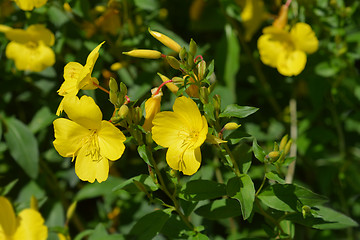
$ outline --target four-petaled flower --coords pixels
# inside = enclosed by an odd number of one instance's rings
[[[84,181],[94,182],[95,178],[99,182],[105,181],[108,177],[109,169],[109,160],[114,161],[120,158],[124,151],[125,147],[123,143],[126,139],[123,133],[109,121],[102,120],[102,112],[91,97],[83,96],[80,99],[75,95],[65,98],[64,103],[64,110],[70,119],[59,118],[54,121],[55,140],[53,143],[55,148],[61,156],[76,158],[75,171],[78,177]]]
[[[309,25],[305,23],[298,23],[291,28],[290,32],[284,29],[280,29],[274,26],[270,26],[263,29],[263,35],[258,40],[258,47],[261,61],[265,64],[275,68],[279,71],[279,73],[285,76],[291,76],[300,74],[305,67],[307,59],[307,54],[314,53],[318,48],[318,40],[315,35],[315,34]]]
[[[205,117],[201,115],[199,110],[195,102],[189,98],[183,96],[176,99],[173,108],[174,112],[167,111],[161,112],[156,115],[153,121],[152,137],[155,142],[160,145],[168,148],[166,155],[166,160],[168,164],[172,169],[181,171],[186,175],[192,175],[199,169],[201,162],[201,154],[200,147],[205,141],[208,131],[208,125]]]
[[[52,66],[55,62],[55,55],[53,51],[50,47],[54,44],[55,38],[53,33],[42,25],[37,24],[29,26],[26,30],[20,29],[14,29],[10,27],[4,25],[0,25],[0,32],[4,32],[6,36],[11,42],[7,44],[6,50],[6,54],[7,58],[14,60],[16,68],[19,70],[27,70],[35,72],[39,72],[50,66]]]
[[[16,218],[14,210],[8,199],[4,197],[0,196],[0,240],[46,240],[48,236],[48,229],[44,224],[44,220],[39,212],[31,208],[25,209],[20,212]]]
[[[56,113],[59,116],[63,110],[63,105],[64,99],[68,96],[76,95],[80,89],[89,90],[98,88],[95,84],[99,84],[97,79],[91,76],[94,66],[99,55],[99,51],[100,47],[105,43],[102,42],[88,55],[87,60],[85,66],[84,66],[77,62],[71,62],[67,64],[64,68],[64,80],[65,80],[58,91],[59,95],[64,97],[59,106]]]

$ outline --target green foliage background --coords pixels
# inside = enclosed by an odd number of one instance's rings
[[[126,236],[144,233],[139,239],[151,238],[161,228],[161,233],[155,239],[171,239],[186,228],[178,219],[164,210],[159,209],[159,203],[146,201],[146,195],[127,180],[147,172],[147,166],[139,156],[136,147],[129,142],[122,158],[114,163],[110,171],[111,176],[106,182],[90,184],[79,180],[75,174],[72,160],[60,157],[52,146],[53,136],[52,121],[56,118],[54,114],[61,99],[56,92],[63,81],[63,68],[70,61],[85,63],[88,53],[101,42],[105,40],[93,73],[106,88],[110,75],[127,85],[129,98],[142,102],[150,96],[150,89],[161,84],[157,71],[169,77],[176,73],[165,61],[136,59],[121,54],[136,48],[156,49],[166,54],[171,52],[150,36],[148,28],[164,33],[184,46],[193,38],[199,46],[199,52],[209,64],[214,58],[217,85],[214,91],[222,96],[222,108],[233,103],[261,108],[256,113],[240,121],[242,130],[255,137],[260,145],[268,152],[272,150],[273,143],[290,131],[289,99],[296,99],[298,120],[297,161],[294,182],[328,198],[326,205],[360,222],[360,113],[359,109],[360,95],[359,72],[360,62],[360,10],[358,1],[330,0],[298,0],[292,2],[289,14],[289,23],[304,21],[312,26],[320,43],[319,50],[308,57],[306,68],[298,77],[284,77],[274,69],[260,63],[256,42],[261,33],[260,28],[249,43],[244,41],[240,15],[241,9],[233,0],[208,0],[199,8],[195,9],[194,0],[115,0],[122,26],[113,35],[103,31],[93,23],[102,14],[94,7],[99,6],[106,7],[107,1],[61,0],[51,0],[43,7],[25,13],[12,2],[13,10],[9,16],[0,6],[0,24],[22,28],[37,23],[45,24],[56,36],[54,48],[56,56],[56,65],[38,73],[16,71],[13,61],[6,58],[5,49],[8,40],[0,33],[0,180],[1,194],[10,198],[18,211],[29,206],[30,196],[38,198],[40,210],[50,230],[49,239],[57,239],[56,232],[65,232],[66,212],[72,202],[78,201],[76,211],[68,227],[73,240],[87,235],[89,239],[127,239]],[[196,206],[182,206],[185,212],[201,206],[192,217],[194,224],[204,226],[203,233],[211,239],[244,239],[252,237],[266,237],[266,222],[257,215],[252,216],[250,222],[243,221],[241,217],[219,219],[219,215],[227,213],[223,211],[203,218],[209,200],[203,200]],[[360,232],[358,228],[315,230],[296,223],[295,239],[360,239]],[[263,165],[249,153],[251,142],[243,138],[235,151],[245,159],[253,158],[253,163],[248,173],[257,188],[262,184]],[[215,179],[215,169],[220,167],[213,162],[214,151],[203,151],[203,160],[200,171],[190,179]],[[104,114],[104,119],[110,119],[112,112],[112,106],[106,94],[100,91],[83,91],[96,99]],[[174,99],[168,91],[162,102],[162,110],[171,109]],[[279,1],[266,1],[266,8],[272,14],[277,15]],[[109,69],[114,62],[121,62],[125,67],[115,71]],[[114,218],[108,218],[113,209],[120,209],[120,213]],[[72,8],[72,12],[65,11],[63,6],[66,1]],[[141,217],[151,213],[149,219],[157,219],[156,223]],[[163,193],[159,190],[153,194],[166,199]],[[222,191],[215,187],[214,193],[221,192],[213,198],[222,196]],[[223,199],[218,204],[229,204],[230,199]],[[270,25],[272,20],[264,21],[262,27]],[[190,15],[190,11],[197,12],[197,19]]]

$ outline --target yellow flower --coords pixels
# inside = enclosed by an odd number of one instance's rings
[[[200,147],[205,140],[208,132],[208,125],[205,117],[201,115],[199,110],[195,102],[189,98],[183,96],[176,99],[173,108],[173,112],[166,111],[158,113],[153,120],[152,137],[155,142],[160,145],[168,148],[166,156],[167,163],[172,169],[181,171],[186,175],[192,175],[197,171],[201,163],[201,154]]]
[[[38,8],[44,5],[47,1],[48,0],[15,0],[15,2],[19,7],[21,9],[25,11],[29,11],[33,10],[34,6],[36,8]]]
[[[261,59],[263,63],[272,67],[277,68],[280,74],[287,76],[299,75],[305,67],[307,59],[306,53],[311,54],[318,50],[318,40],[315,35],[315,34],[309,25],[305,23],[298,23],[289,31],[270,26],[263,29],[263,35],[258,40],[258,47]]]
[[[13,208],[9,200],[4,197],[0,196],[0,240],[46,240],[48,236],[48,229],[44,224],[44,220],[39,212],[31,208],[22,210],[16,218]]]
[[[78,177],[84,181],[94,182],[95,178],[99,182],[105,181],[108,177],[109,167],[109,160],[114,161],[120,158],[124,151],[125,147],[123,143],[126,139],[123,133],[111,123],[102,119],[102,112],[91,97],[86,96],[82,96],[80,100],[77,96],[70,96],[64,99],[64,110],[70,119],[59,118],[54,121],[55,140],[53,143],[55,148],[61,156],[76,158],[75,167],[75,171]]]
[[[238,2],[238,3],[243,9],[241,13],[241,17],[242,23],[245,29],[245,39],[246,41],[250,41],[252,37],[256,32],[259,28],[264,20],[269,16],[265,9],[264,2],[261,0],[241,0],[236,2]]]
[[[146,111],[145,121],[143,125],[143,127],[145,131],[150,131],[153,126],[152,122],[156,114],[160,112],[161,102],[162,91],[160,90],[158,94],[156,94],[156,92],[158,88],[154,88],[150,91],[152,92],[152,96],[145,102],[145,113]]]
[[[88,55],[87,60],[85,66],[84,66],[77,62],[71,62],[67,64],[64,68],[64,81],[59,90],[57,91],[59,95],[64,97],[59,106],[56,113],[59,116],[63,110],[63,103],[66,95],[70,95],[68,96],[76,95],[80,89],[89,90],[98,88],[93,83],[99,84],[98,80],[91,76],[94,66],[99,55],[99,51],[100,47],[105,43],[102,42]]]
[[[53,33],[42,25],[37,24],[29,26],[26,30],[20,29],[15,29],[0,24],[0,32],[4,32],[6,36],[11,42],[7,44],[6,50],[6,54],[7,58],[14,60],[16,68],[19,70],[27,70],[37,72],[39,72],[50,66],[52,66],[55,62],[55,55],[53,51],[50,47],[54,44],[55,38]]]

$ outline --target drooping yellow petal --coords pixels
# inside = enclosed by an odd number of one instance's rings
[[[119,159],[122,155],[125,149],[125,145],[123,143],[126,139],[126,138],[122,132],[110,122],[103,120],[101,124],[101,127],[98,132],[98,138],[100,151],[100,155],[101,155],[110,160],[115,160]]]
[[[156,115],[152,123],[153,123],[154,127],[152,129],[152,137],[155,142],[159,145],[163,146],[164,147],[170,147],[170,146],[179,142],[179,132],[186,129],[187,127],[186,122],[183,122],[182,119],[178,119],[178,114],[177,114],[173,112],[165,111],[166,112],[161,112],[157,114]]]
[[[12,41],[7,45],[6,50],[6,55],[9,59],[13,59],[15,63],[17,69],[22,70],[28,70],[36,72],[39,72],[50,66],[52,66],[55,62],[55,55],[52,49],[41,43],[37,44],[22,44]]]
[[[82,146],[82,139],[83,139],[90,134],[90,131],[82,126],[74,122],[64,118],[59,118],[53,121],[55,139],[53,142],[54,147],[61,156],[66,157],[72,157],[76,156],[77,152]]]
[[[82,148],[81,148],[75,162],[75,172],[80,179],[84,181],[88,181],[92,183],[96,180],[99,182],[105,181],[108,177],[109,168],[109,164],[108,159],[101,157],[101,154],[99,160],[94,160],[89,152],[89,150],[84,147]]]
[[[33,209],[25,209],[20,212],[18,216],[19,222],[19,226],[16,230],[15,234],[13,238],[15,240],[46,240],[48,236],[48,230],[46,226],[44,224],[44,220],[39,212]]]
[[[96,104],[92,98],[84,95],[80,99],[76,96],[69,96],[67,95],[64,99],[64,110],[68,116],[71,120],[88,129],[99,129],[101,125],[102,117],[102,113],[100,109]]]
[[[199,168],[201,164],[201,153],[200,148],[191,149],[187,149],[186,146],[181,147],[178,145],[173,145],[169,147],[169,148],[166,155],[166,160],[168,164],[172,169],[181,171],[186,175],[191,175],[195,173]]]
[[[197,148],[201,146],[203,144],[207,137],[208,129],[208,125],[205,117],[203,115],[202,117],[202,127],[198,133],[197,138],[194,139],[194,144],[193,142],[192,148]]]
[[[83,67],[80,63],[74,62],[69,62],[64,68],[64,75],[63,75],[65,80],[58,91],[59,96],[64,96],[67,94],[73,93],[75,95],[78,93],[79,89],[77,88],[78,84],[77,85],[79,77],[80,73],[80,72],[83,68]]]
[[[314,32],[310,26],[310,25],[301,22],[299,23],[298,23],[291,29],[290,34],[297,49],[298,49],[310,54],[315,52],[318,48],[319,42]]]
[[[0,239],[5,239],[9,238],[14,234],[17,227],[16,217],[12,206],[8,199],[4,197],[0,196]]]
[[[297,50],[294,51],[286,51],[279,53],[278,65],[277,68],[279,72],[280,73],[285,76],[290,76],[297,75],[301,73],[305,67],[307,59],[306,55],[303,51]]]

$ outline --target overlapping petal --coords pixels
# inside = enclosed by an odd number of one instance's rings
[[[305,67],[307,59],[306,55],[303,51],[297,50],[294,51],[284,51],[279,53],[278,64],[277,68],[279,72],[280,73],[285,76],[290,76],[297,75],[301,73]]]
[[[180,97],[176,99],[174,104],[173,107],[174,112],[177,116],[177,118],[182,119],[183,123],[187,122],[187,127],[191,129],[192,130],[199,130],[201,129],[203,124],[200,112],[195,102],[189,98],[185,97]]]
[[[111,123],[107,121],[102,121],[100,130],[98,132],[98,137],[100,152],[101,155],[110,160],[115,160],[119,159],[122,155],[125,149],[125,145],[123,143],[126,139],[126,138],[122,132],[116,127]]]
[[[315,52],[318,48],[319,42],[314,32],[310,26],[311,25],[309,25],[305,23],[298,23],[291,29],[290,34],[295,44],[296,48],[310,54]]]
[[[19,225],[17,229],[13,238],[15,240],[46,240],[48,236],[48,230],[46,226],[44,224],[44,220],[40,214],[40,213],[33,209],[24,209],[19,213],[18,217],[19,221]]]

